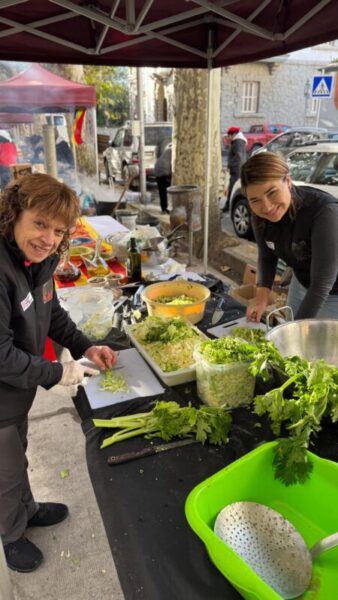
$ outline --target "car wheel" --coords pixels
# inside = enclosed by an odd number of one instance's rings
[[[241,238],[252,238],[253,233],[251,224],[250,211],[248,205],[247,199],[241,195],[234,203],[232,209],[231,217],[236,235]]]

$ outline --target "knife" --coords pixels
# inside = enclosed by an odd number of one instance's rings
[[[109,465],[115,465],[120,464],[131,461],[137,459],[149,456],[162,452],[184,446],[194,444],[199,442],[195,439],[184,439],[165,444],[155,445],[145,447],[144,449],[137,451],[133,451],[117,455],[110,456],[107,460]]]
[[[214,311],[211,319],[211,323],[212,325],[216,325],[222,317],[224,313],[223,309],[222,311],[221,309],[223,302],[223,298],[221,297],[218,301]]]

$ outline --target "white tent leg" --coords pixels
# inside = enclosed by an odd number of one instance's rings
[[[210,158],[211,148],[212,120],[212,109],[211,94],[212,88],[213,72],[210,59],[208,61],[208,74],[207,97],[207,120],[206,143],[206,149],[205,166],[206,173],[205,184],[204,219],[204,240],[203,263],[203,271],[206,276],[208,267],[208,247],[209,225],[210,196],[211,166],[211,162]]]

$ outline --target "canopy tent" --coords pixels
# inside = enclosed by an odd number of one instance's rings
[[[212,90],[212,68],[254,61],[282,54],[338,38],[337,0],[167,0],[94,0],[86,5],[80,0],[2,0],[0,7],[0,60],[27,60],[40,63],[48,57],[49,62],[84,64],[208,68],[208,99]],[[209,203],[210,158],[207,150],[205,196],[204,265],[205,271],[207,267]],[[211,104],[208,100],[207,148],[210,148],[211,133],[210,118]]]
[[[0,113],[0,127],[3,128],[9,127],[8,128],[14,127],[21,124],[29,124],[33,123],[33,115],[30,113]]]
[[[87,3],[82,0],[2,0],[0,11],[0,59],[41,62],[48,58],[49,62],[64,63],[148,66],[195,67],[207,67],[207,59],[211,58],[213,67],[251,62],[338,38],[337,1],[333,0],[170,0],[96,0]],[[210,49],[209,32],[213,33]]]
[[[74,107],[94,107],[96,104],[96,94],[94,86],[81,84],[70,81],[52,73],[38,64],[33,64],[24,71],[6,80],[0,82],[0,110],[3,112],[21,112],[25,113],[30,112],[63,112],[74,111]]]

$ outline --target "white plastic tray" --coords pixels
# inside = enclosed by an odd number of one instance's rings
[[[146,350],[135,338],[128,325],[125,325],[125,331],[133,344],[158,376],[166,385],[173,386],[197,380],[196,379],[196,373],[195,364],[188,368],[181,369],[171,372],[164,372],[159,366],[151,357]],[[198,330],[202,338],[208,339],[203,333]]]
[[[207,330],[207,332],[213,335],[218,338],[227,336],[231,335],[232,329],[239,326],[254,329],[259,329],[267,331],[266,325],[262,323],[257,323],[252,321],[248,321],[245,316],[232,321],[213,327]]]

